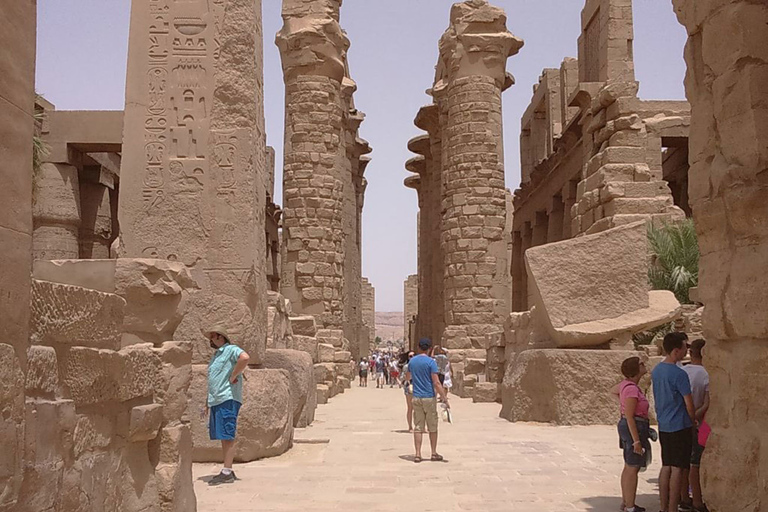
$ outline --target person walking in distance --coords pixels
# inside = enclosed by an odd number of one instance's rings
[[[418,345],[419,353],[409,361],[406,380],[412,382],[413,388],[413,400],[414,439],[415,455],[414,462],[418,463],[422,461],[421,451],[424,431],[428,431],[430,441],[432,461],[442,461],[443,457],[437,452],[438,432],[437,393],[441,396],[444,404],[449,408],[448,397],[438,377],[437,363],[428,354],[432,343],[430,339],[426,338],[420,340]]]
[[[659,478],[661,512],[677,512],[681,496],[683,480],[690,467],[693,438],[693,429],[695,413],[691,387],[687,373],[677,365],[687,355],[687,334],[679,332],[673,332],[664,336],[663,347],[667,357],[652,370],[652,379],[662,456],[662,467]]]
[[[367,387],[368,363],[365,358],[361,358],[359,365],[359,387]]]
[[[235,454],[235,441],[238,415],[242,403],[243,373],[249,363],[249,355],[237,345],[232,344],[226,330],[221,326],[214,326],[205,333],[214,352],[208,365],[208,395],[204,414],[209,417],[209,430],[210,440],[221,440],[223,456],[223,467],[220,473],[209,481],[209,486],[235,482],[236,477],[232,468]]]
[[[407,353],[401,372],[401,380],[406,402],[406,415],[409,433],[413,433],[413,392],[412,383],[409,379],[409,362],[414,357],[415,353],[411,351]]]
[[[386,368],[386,364],[384,359],[382,356],[378,356],[376,360],[376,376],[377,388],[384,388],[385,377],[384,373]]]
[[[683,368],[687,374],[691,385],[693,402],[695,410],[695,429],[693,441],[693,448],[691,458],[691,467],[687,478],[683,478],[680,511],[708,512],[708,508],[704,505],[700,477],[700,466],[704,448],[699,442],[698,430],[704,420],[710,404],[709,391],[709,375],[703,364],[703,349],[706,343],[704,339],[697,339],[690,344],[691,363]],[[692,498],[688,496],[689,483],[692,493]]]

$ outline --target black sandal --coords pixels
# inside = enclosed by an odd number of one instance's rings
[[[422,458],[422,457],[417,456],[415,457],[414,458],[414,463],[421,463],[423,459]]]
[[[444,459],[442,455],[438,454],[433,454],[430,460],[433,461],[443,461]]]

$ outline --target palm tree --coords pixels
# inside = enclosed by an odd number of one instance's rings
[[[49,151],[48,145],[43,140],[40,134],[41,129],[45,114],[43,110],[36,110],[34,114],[35,124],[35,132],[33,136],[33,172],[37,172],[42,164],[44,158],[48,155]],[[36,100],[43,97],[40,95],[36,95]]]
[[[690,288],[698,286],[698,271],[700,254],[695,226],[692,219],[687,219],[682,222],[655,227],[649,223],[648,230],[648,238],[652,254],[652,260],[649,270],[649,280],[653,290],[671,290],[680,302],[686,304],[691,303],[689,292]]]

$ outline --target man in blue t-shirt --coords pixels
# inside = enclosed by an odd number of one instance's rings
[[[693,437],[693,428],[695,413],[690,383],[687,373],[677,365],[687,355],[687,334],[679,332],[674,332],[666,335],[662,344],[667,357],[652,370],[652,381],[662,454],[662,467],[659,478],[661,512],[677,512],[681,494],[681,483],[690,466]]]
[[[223,467],[220,473],[209,481],[209,485],[235,482],[236,477],[232,469],[235,451],[235,439],[238,415],[242,402],[243,376],[241,375],[247,367],[249,360],[249,355],[239,347],[231,343],[226,330],[221,326],[215,326],[204,333],[215,351],[211,358],[208,368],[208,395],[204,414],[209,415],[209,434],[211,440],[220,440],[223,452]]]
[[[437,452],[438,430],[438,421],[436,391],[441,395],[443,402],[448,407],[448,399],[445,389],[439,381],[437,363],[427,354],[432,344],[431,340],[424,338],[419,341],[418,354],[409,361],[406,381],[411,381],[413,388],[413,401],[414,437],[415,455],[414,462],[422,462],[421,451],[423,435],[425,428],[429,433],[432,454],[430,461],[442,461],[443,457]]]

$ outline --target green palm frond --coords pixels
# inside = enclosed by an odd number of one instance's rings
[[[648,238],[652,256],[652,260],[648,276],[652,288],[658,290],[668,290],[673,292],[681,303],[690,303],[689,289],[698,286],[698,269],[700,254],[695,226],[692,219],[687,219],[683,222],[656,227],[649,224],[648,231]]]

